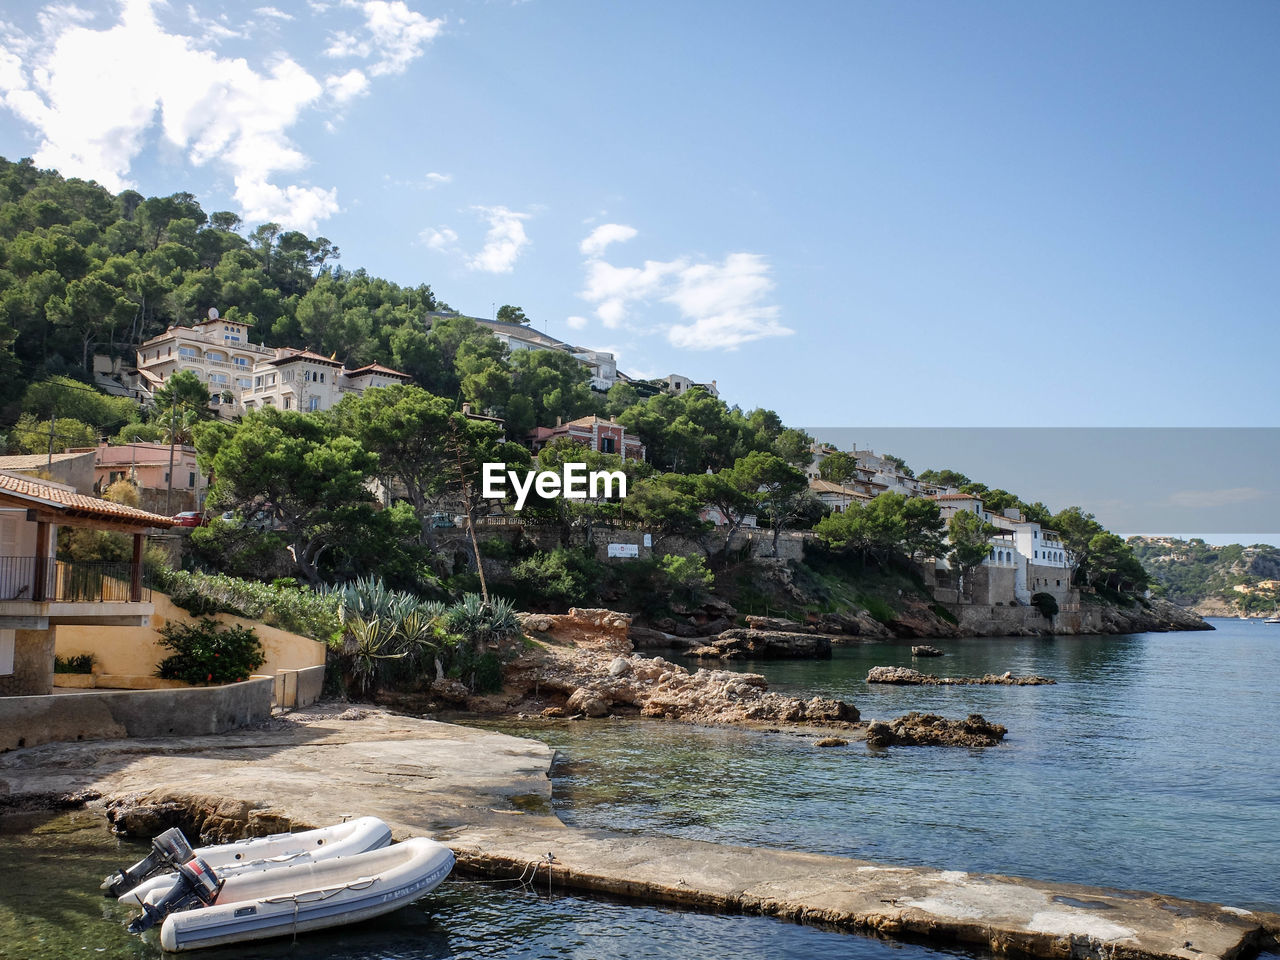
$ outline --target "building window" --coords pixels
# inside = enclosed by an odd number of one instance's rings
[[[308,412],[315,412],[319,410],[320,401],[320,397],[310,397],[308,401]]]
[[[194,358],[198,357],[198,351],[194,348],[183,346],[179,346],[179,356],[187,358]]]
[[[195,472],[189,472],[188,487],[194,488],[196,484],[196,476]]]
[[[288,410],[291,406],[291,397],[285,396],[283,399],[283,409]]]
[[[241,377],[236,380],[238,386],[243,389],[247,389],[253,387],[253,382],[252,378],[245,377]]]
[[[325,382],[325,375],[322,371],[319,375],[319,379],[321,383]]]
[[[600,451],[609,454],[615,453],[615,439],[612,437],[602,437],[600,440]]]
[[[249,366],[249,362],[248,358],[238,356],[233,358],[233,361],[236,365],[245,367]]]

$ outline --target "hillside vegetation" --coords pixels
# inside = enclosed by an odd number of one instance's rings
[[[1264,544],[1248,546],[1233,544],[1223,546],[1211,545],[1198,538],[1188,541],[1165,537],[1130,537],[1128,542],[1135,554],[1167,597],[1180,605],[1195,606],[1205,613],[1261,615],[1275,610],[1278,598],[1275,583],[1280,580],[1280,548]]]
[[[209,513],[229,515],[191,534],[185,565],[254,580],[290,579],[316,589],[376,574],[390,586],[441,599],[490,590],[542,608],[599,603],[687,607],[738,579],[725,573],[745,559],[728,544],[752,516],[776,543],[782,529],[813,529],[826,558],[822,571],[807,571],[820,605],[859,603],[882,613],[904,593],[880,580],[916,560],[950,549],[951,562],[971,566],[988,554],[988,530],[944,524],[937,502],[890,493],[831,515],[811,493],[803,470],[812,460],[810,435],[785,425],[775,411],[734,407],[696,387],[676,397],[619,382],[605,395],[591,390],[587,370],[565,351],[508,351],[489,331],[449,309],[426,283],[408,287],[340,266],[336,244],[273,224],[246,225],[231,211],[206,212],[191,193],[146,198],[0,158],[0,393],[8,452],[34,452],[133,440],[195,443],[201,469],[210,476]],[[190,324],[215,305],[227,319],[246,323],[255,342],[313,350],[353,367],[376,361],[411,374],[414,384],[367,391],[320,413],[262,410],[233,422],[212,420],[205,384],[187,371],[173,375],[146,410],[127,397],[108,397],[91,384],[96,353],[131,360],[139,344],[173,325]],[[568,461],[629,474],[627,500],[532,499],[520,517],[538,536],[510,541],[464,537],[451,518],[489,512],[478,493],[481,462],[557,471]],[[1127,546],[1077,506],[1051,514],[1046,506],[941,470],[939,478],[981,494],[993,510],[1014,506],[1059,530],[1076,561],[1076,582],[1109,599],[1141,593],[1147,577]],[[592,414],[614,417],[647,446],[644,463],[558,441],[534,454],[521,442],[532,428]],[[653,560],[616,565],[598,560],[595,547],[608,527],[640,527],[654,536]],[[125,548],[108,537],[60,545],[71,559],[120,559]],[[503,426],[464,415],[463,402],[503,420]],[[728,519],[716,537],[706,511]],[[512,322],[528,322],[520,308],[503,307]],[[381,503],[374,490],[395,491]]]

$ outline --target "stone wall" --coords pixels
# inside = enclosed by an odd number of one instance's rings
[[[51,628],[47,630],[15,630],[14,663],[14,673],[0,676],[0,697],[20,697],[51,694],[53,687],[53,665],[55,645],[55,630]]]
[[[120,691],[92,691],[45,696],[24,696],[0,698],[0,752],[50,742],[217,734],[267,719],[270,715],[274,678],[266,677],[223,686],[162,690]]]

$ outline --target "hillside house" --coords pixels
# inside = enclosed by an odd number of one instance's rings
[[[78,493],[68,486],[11,474],[0,474],[0,697],[51,694],[56,631],[59,625],[90,625],[102,627],[146,626],[155,610],[143,581],[142,554],[147,530],[172,526],[171,519]],[[132,560],[121,563],[64,562],[55,558],[58,527],[76,527],[132,534]]]
[[[528,443],[535,453],[554,440],[560,438],[567,438],[597,452],[621,455],[624,459],[645,460],[645,447],[638,437],[628,436],[624,427],[612,419],[606,420],[596,416],[588,416],[564,423],[557,422],[556,427],[537,427],[527,435]]]

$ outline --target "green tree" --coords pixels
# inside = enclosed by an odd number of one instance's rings
[[[447,480],[452,460],[447,442],[451,410],[450,402],[413,385],[397,385],[366,391],[360,396],[347,396],[330,414],[340,430],[357,440],[365,450],[377,454],[380,474],[404,492],[419,523],[419,542],[434,552],[435,538],[432,517],[448,487]]]
[[[250,413],[228,437],[217,431],[198,431],[196,439],[198,452],[206,443],[217,445],[211,461],[215,480],[208,499],[219,508],[237,510],[241,515],[270,517],[289,541],[296,572],[309,584],[321,584],[320,560],[328,552],[350,551],[353,543],[367,536],[373,525],[372,498],[365,483],[376,472],[377,458],[351,437],[339,435],[320,417],[269,408]]]
[[[977,514],[965,510],[954,513],[948,524],[948,538],[951,548],[947,559],[957,572],[957,589],[963,591],[966,576],[987,558],[991,549],[991,539],[1000,533],[999,529]]]
[[[836,451],[823,458],[819,464],[818,471],[821,479],[838,484],[844,484],[857,477],[857,460],[852,454],[841,451]]]
[[[526,324],[531,321],[520,307],[511,305],[504,305],[498,308],[496,315],[496,319],[500,322]]]
[[[938,470],[930,469],[919,474],[918,479],[924,482],[934,484],[939,486],[960,488],[970,483],[970,478],[960,472],[949,469]]]

